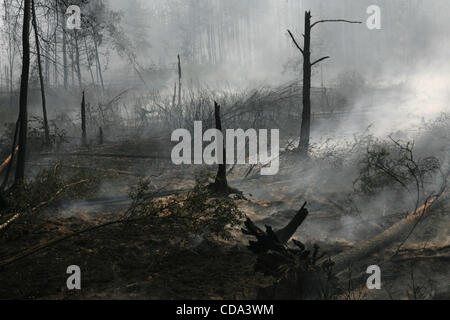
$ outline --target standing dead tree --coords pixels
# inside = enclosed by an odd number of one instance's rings
[[[307,154],[309,146],[310,138],[311,116],[311,81],[312,67],[317,64],[331,57],[327,56],[323,57],[311,63],[311,31],[313,27],[321,23],[334,22],[341,22],[355,24],[359,24],[363,23],[359,21],[337,20],[321,20],[311,24],[311,11],[305,11],[305,22],[304,45],[302,49],[289,29],[288,32],[292,40],[295,45],[303,55],[303,105],[301,129],[299,148],[303,154]]]
[[[226,157],[226,151],[224,145],[222,155],[223,158],[221,163],[219,163],[219,166],[215,181],[215,185],[220,189],[226,190],[228,188],[228,184],[226,176],[226,165],[225,161]],[[222,125],[220,115],[220,104],[219,106],[217,102],[215,102],[215,115],[216,129],[222,132]]]
[[[242,195],[242,192],[230,187],[227,180],[226,161],[226,156],[225,143],[222,146],[222,154],[218,156],[218,160],[221,155],[222,159],[219,162],[218,171],[214,183],[209,186],[210,190],[217,193],[224,194],[238,194]],[[222,124],[220,114],[220,106],[215,100],[215,117],[216,129],[222,132]],[[219,150],[216,151],[219,152]]]

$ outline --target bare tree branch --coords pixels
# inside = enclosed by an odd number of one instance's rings
[[[290,36],[296,47],[300,50],[303,55],[304,53],[304,52],[302,48],[300,47],[295,38],[293,35],[290,30],[287,30]]]
[[[331,58],[328,56],[321,58],[311,64],[311,67],[318,63],[322,61]]]
[[[316,25],[321,23],[334,22],[341,22],[355,24],[360,24],[363,22],[359,21],[352,21],[340,19],[336,19],[338,20],[321,20],[316,22],[311,25],[311,29],[312,28]]]

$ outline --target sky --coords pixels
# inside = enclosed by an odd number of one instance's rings
[[[386,101],[384,108],[395,118],[400,113],[414,113],[422,118],[432,117],[448,109],[450,65],[448,61],[450,21],[447,16],[450,11],[450,2],[445,0],[426,1],[419,0],[258,0],[225,1],[233,8],[230,21],[239,20],[240,15],[249,11],[256,29],[246,40],[252,42],[253,50],[246,56],[252,56],[251,63],[239,63],[231,60],[221,67],[217,67],[218,72],[200,79],[206,82],[232,83],[249,87],[264,83],[274,85],[297,79],[300,71],[292,67],[301,67],[301,58],[285,30],[290,29],[302,41],[304,10],[312,10],[313,21],[325,19],[345,19],[363,21],[361,25],[338,23],[320,24],[314,28],[312,36],[312,55],[314,59],[324,56],[331,56],[313,71],[313,84],[319,86],[323,80],[326,86],[334,86],[339,74],[352,71],[359,73],[366,82],[374,86],[389,87],[401,85],[405,87],[405,95],[396,100]],[[151,46],[140,56],[144,64],[151,62],[173,64],[182,44],[176,34],[189,34],[189,15],[182,15],[174,19],[167,18],[162,24],[159,18],[170,3],[182,9],[200,3],[195,14],[199,25],[212,12],[207,10],[208,4],[223,2],[226,0],[139,0],[128,1],[108,0],[113,7],[124,11],[124,25],[139,25],[140,18],[132,6],[138,6],[149,18],[141,21],[146,27],[145,38]],[[368,18],[367,7],[376,5],[380,8],[381,30],[369,30],[366,24]],[[188,28],[187,33],[181,33],[183,28]]]

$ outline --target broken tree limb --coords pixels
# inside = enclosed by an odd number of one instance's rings
[[[295,46],[299,49],[302,54],[304,54],[304,53],[303,49],[302,49],[293,35],[290,30],[287,30],[287,31],[291,38]]]
[[[110,222],[100,225],[92,227],[76,232],[71,233],[71,234],[54,239],[46,243],[37,245],[29,249],[25,250],[14,256],[6,259],[0,262],[0,268],[2,268],[25,258],[36,253],[48,248],[59,243],[74,237],[85,233],[90,232],[109,226],[124,223],[129,221],[120,219],[115,221]]]
[[[10,172],[14,161],[15,155],[17,151],[15,151],[18,146],[16,148],[17,140],[19,135],[20,123],[20,115],[19,118],[16,122],[15,129],[15,130],[12,147],[11,148],[11,154],[12,158],[7,166],[6,173],[5,173],[3,181],[0,187],[0,191],[2,191],[6,188],[8,181]],[[0,203],[1,201],[1,194],[0,196]]]
[[[281,243],[286,244],[295,233],[300,225],[304,222],[309,213],[307,209],[306,208],[307,202],[305,202],[301,209],[298,212],[295,216],[289,223],[289,224],[282,229],[275,232],[275,233],[277,237]]]
[[[142,159],[152,159],[171,160],[171,157],[165,156],[153,155],[155,156],[149,155],[142,155],[120,154],[112,154],[90,153],[41,153],[40,156],[71,156],[92,157],[113,158],[121,158]]]
[[[0,166],[0,174],[2,173],[4,169],[6,169],[9,164],[13,158],[17,153],[19,149],[19,146],[16,146],[14,153],[15,154],[10,154],[6,159]]]
[[[32,213],[36,212],[52,203],[57,199],[59,195],[69,188],[89,181],[85,179],[65,186],[59,189],[52,198],[46,201],[40,203],[35,207],[31,208],[31,213]],[[4,231],[11,225],[21,217],[25,214],[25,212],[21,212],[13,215],[13,217],[7,220],[7,221],[0,225],[0,231]]]
[[[271,250],[283,253],[287,253],[285,246],[290,239],[307,217],[308,213],[305,203],[292,220],[283,228],[274,232],[271,227],[266,225],[266,230],[265,232],[256,226],[252,220],[248,218],[245,224],[246,229],[242,228],[242,232],[247,235],[251,235],[256,237],[257,241],[249,241],[249,247],[251,251],[257,254],[266,252]]]
[[[322,61],[323,61],[330,58],[330,56],[326,56],[326,57],[321,58],[312,63],[311,62],[311,67],[321,62]]]
[[[341,19],[337,19],[333,20],[321,20],[316,22],[311,25],[311,29],[312,28],[318,24],[323,23],[336,22],[340,22],[354,24],[362,24],[362,22],[360,21],[352,21]]]
[[[278,239],[275,234],[269,226],[266,226],[266,232],[263,231],[256,226],[250,218],[247,218],[245,225],[246,229],[242,228],[242,232],[247,235],[255,236],[257,241],[249,241],[249,248],[252,252],[256,254],[260,254],[268,252],[268,251],[285,252],[286,250],[283,245]]]
[[[15,214],[5,222],[0,225],[0,231],[4,230],[5,229],[11,224],[15,221],[21,216],[19,215],[21,214],[17,213]]]
[[[248,248],[257,255],[257,261],[255,265],[255,271],[275,277],[276,281],[270,286],[258,289],[258,299],[270,300],[273,299],[313,299],[324,298],[324,293],[321,286],[322,283],[333,284],[337,280],[332,276],[331,271],[332,261],[326,261],[319,265],[317,263],[325,254],[318,255],[320,246],[314,245],[313,251],[307,250],[305,245],[299,241],[292,241],[296,248],[294,249],[285,245],[304,220],[308,213],[305,203],[296,215],[286,227],[274,233],[270,226],[266,226],[266,233],[260,229],[249,219],[245,222],[246,229],[241,230],[245,234],[256,236],[257,241],[250,241]],[[335,293],[329,289],[325,294],[331,296]]]

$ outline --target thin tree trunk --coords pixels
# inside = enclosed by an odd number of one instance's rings
[[[80,57],[78,41],[78,35],[76,31],[74,36],[75,40],[75,58],[78,82],[80,90],[82,89],[82,79],[80,63]]]
[[[57,31],[59,23],[59,19],[58,2],[59,1],[55,0],[56,22],[56,24],[54,32],[54,83],[55,87],[58,87],[58,81],[59,83],[58,74],[58,44]]]
[[[88,69],[90,73],[92,82],[94,84],[96,84],[94,76],[92,70],[91,65],[91,61],[89,57],[89,52],[86,38],[85,37],[84,41],[86,52],[86,56],[88,65]]]
[[[30,21],[30,0],[24,0],[23,30],[22,35],[23,58],[22,59],[22,69],[20,93],[19,112],[20,129],[19,130],[19,149],[15,177],[15,185],[22,184],[25,177],[26,143],[27,143],[27,126],[28,122],[27,107],[29,73],[30,61],[30,45],[29,41]]]
[[[178,87],[178,107],[181,107],[181,103],[182,97],[181,99],[182,87],[182,82],[181,84],[182,78],[181,60],[179,53],[178,56],[178,78],[179,82]]]
[[[31,0],[32,20],[33,27],[34,31],[36,48],[37,56],[38,68],[41,90],[42,106],[44,126],[45,138],[45,144],[50,146],[50,138],[48,122],[46,106],[45,86],[44,81],[42,69],[40,49],[40,45],[38,31],[37,21],[36,17],[35,4],[34,0]]]
[[[172,107],[175,108],[177,91],[177,83],[175,82],[174,86],[174,90],[172,102]]]
[[[86,113],[85,96],[85,92],[83,91],[81,107],[81,120],[82,138],[82,145],[85,146],[87,145],[86,123]]]
[[[71,35],[70,40],[70,51],[71,69],[71,84],[73,88],[75,85],[75,69],[74,52],[73,38]]]
[[[98,50],[98,46],[97,41],[95,35],[93,35],[93,39],[95,47],[95,51],[97,67],[98,73],[99,75],[102,88],[102,90],[105,90],[103,78],[101,66]]]
[[[66,31],[64,23],[64,18],[62,21],[62,26],[63,40],[62,38],[63,44],[62,48],[63,52],[63,70],[64,82],[64,86],[65,90],[68,90],[68,72],[67,45],[67,38]],[[55,0],[57,1],[59,0]]]

